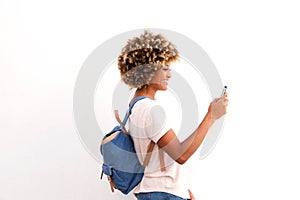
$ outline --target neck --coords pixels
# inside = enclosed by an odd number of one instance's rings
[[[150,84],[150,85],[142,87],[142,88],[136,90],[134,97],[134,98],[140,96],[144,96],[148,97],[152,99],[155,99],[155,95],[157,90]]]

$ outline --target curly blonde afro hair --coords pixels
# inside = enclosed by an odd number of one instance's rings
[[[170,42],[161,34],[155,35],[146,30],[145,30],[144,34],[141,34],[140,37],[135,37],[129,40],[126,45],[122,50],[121,54],[118,58],[118,67],[120,71],[121,77],[125,84],[129,85],[130,88],[140,88],[145,85],[149,85],[152,78],[157,70],[159,70],[162,66],[169,65],[173,62],[179,60],[179,55],[173,44]]]

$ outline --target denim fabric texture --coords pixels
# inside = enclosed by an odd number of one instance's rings
[[[151,192],[147,193],[142,193],[136,194],[137,199],[140,200],[187,200],[189,199],[185,199],[169,193],[161,192]]]

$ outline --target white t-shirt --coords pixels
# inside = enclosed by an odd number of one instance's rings
[[[171,129],[171,125],[167,119],[167,115],[161,105],[158,104],[156,100],[146,98],[137,102],[133,108],[128,123],[128,129],[133,139],[136,152],[141,163],[143,163],[149,145],[152,139],[156,143],[167,131]],[[167,153],[163,152],[166,167],[166,171],[161,171],[158,151],[158,147],[156,144],[151,155],[150,161],[147,167],[146,167],[144,176],[139,185],[135,188],[134,193],[147,192],[165,192],[173,194],[183,198],[189,198],[186,176],[180,171],[180,165],[171,158]]]

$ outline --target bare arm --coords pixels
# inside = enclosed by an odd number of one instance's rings
[[[158,146],[164,150],[170,157],[180,164],[184,164],[192,155],[199,147],[202,143],[209,129],[217,119],[218,119],[226,113],[226,109],[228,102],[227,93],[221,98],[215,99],[210,105],[207,113],[202,121],[196,129],[188,138],[181,142],[178,139],[176,135],[172,129],[171,129],[158,140]]]

